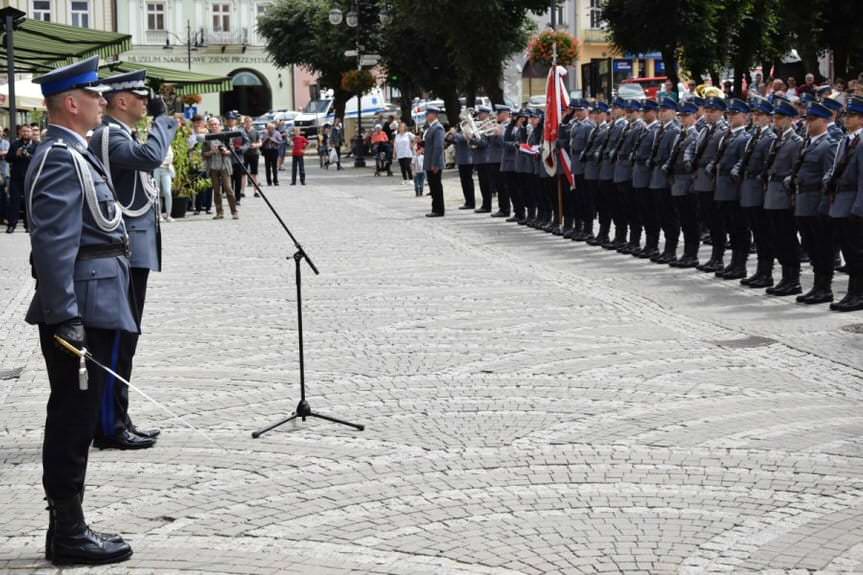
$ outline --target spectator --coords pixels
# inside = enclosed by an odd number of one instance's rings
[[[412,163],[414,156],[414,149],[415,137],[413,133],[409,132],[405,122],[401,122],[398,128],[398,132],[395,138],[395,153],[400,167],[404,185],[413,181],[412,167]]]
[[[805,76],[805,81],[804,85],[796,87],[798,97],[802,96],[802,94],[807,93],[815,97],[816,89],[815,82],[815,78],[813,74],[807,73]]]
[[[233,219],[239,219],[236,203],[236,199],[232,187],[233,162],[230,151],[223,142],[216,138],[205,143],[203,154],[210,179],[212,183],[216,205],[216,214],[213,219],[223,219],[222,193],[226,195]],[[221,121],[216,117],[211,117],[208,122],[210,134],[218,134],[222,132]]]
[[[205,142],[205,137],[209,132],[206,121],[202,115],[195,115],[192,120],[193,129],[188,141],[190,154],[202,153]],[[212,185],[206,189],[198,193],[195,197],[195,209],[194,214],[198,215],[203,209],[208,216],[211,212],[213,193]],[[202,161],[202,172],[198,175],[203,178],[207,178],[206,161]]]
[[[299,128],[295,128],[292,140],[292,177],[291,186],[296,185],[297,172],[299,172],[301,185],[305,185],[305,179],[304,158],[305,148],[309,145],[309,140],[302,135]]]
[[[291,139],[292,135],[288,125],[286,121],[280,120],[277,128],[282,137],[282,142],[279,149],[278,162],[278,170],[282,171],[287,151],[288,145]]]
[[[0,224],[6,223],[6,215],[8,200],[7,190],[9,183],[9,164],[6,158],[10,145],[8,138],[8,128],[2,130],[2,136],[0,136]]]
[[[792,95],[798,96],[797,87],[797,82],[795,77],[789,76],[786,82],[786,92]]]
[[[391,161],[390,138],[380,124],[376,124],[370,139],[376,162],[375,176],[380,175],[380,172],[386,170],[388,176],[392,176],[391,167]]]
[[[423,191],[425,178],[424,163],[424,142],[420,140],[416,142],[416,152],[413,159],[414,180],[415,197],[423,197]]]
[[[24,183],[26,174],[31,158],[36,146],[32,139],[32,132],[29,125],[22,125],[19,130],[19,138],[11,144],[7,156],[10,166],[10,187],[6,218],[7,224],[7,233],[14,233],[22,210],[24,210],[24,229],[28,229],[26,209],[24,198]]]
[[[173,222],[172,213],[172,181],[175,176],[175,172],[173,164],[174,157],[173,148],[169,146],[168,152],[161,166],[154,170],[154,178],[158,186],[160,192],[160,196],[165,212],[161,217],[161,221],[166,222]]]
[[[833,98],[842,104],[843,107],[845,107],[847,103],[847,99],[848,87],[844,79],[840,78],[837,78],[833,85],[834,94]]]
[[[341,147],[344,143],[344,131],[342,126],[342,122],[340,118],[336,118],[334,122],[330,136],[330,143],[336,153],[337,163],[337,170],[341,170]]]
[[[226,131],[233,132],[241,132],[239,136],[232,138],[230,145],[234,153],[231,157],[233,162],[232,171],[232,182],[236,205],[240,206],[242,197],[244,197],[245,180],[244,167],[244,158],[249,146],[249,142],[247,136],[238,125],[241,117],[237,111],[231,111],[226,114]]]
[[[261,137],[259,133],[253,124],[251,117],[246,116],[243,120],[243,130],[248,140],[248,147],[245,153],[244,160],[246,168],[254,184],[257,184],[258,167],[260,159]],[[258,197],[259,195],[256,190],[253,196]]]
[[[674,89],[674,85],[671,80],[667,80],[663,82],[663,87],[659,94],[659,98],[660,102],[665,96],[671,98],[676,101],[679,101],[679,96]]]
[[[268,187],[274,185],[278,186],[278,174],[279,150],[282,148],[283,140],[282,134],[277,130],[274,123],[268,123],[264,132],[261,138],[261,147],[264,158],[265,166],[265,175]]]

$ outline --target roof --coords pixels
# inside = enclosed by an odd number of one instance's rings
[[[216,76],[175,69],[152,66],[138,63],[123,61],[106,63],[100,70],[100,76],[105,77],[119,73],[141,70],[146,70],[148,83],[157,85],[164,84],[174,84],[177,96],[207,93],[215,93],[233,90],[232,83],[230,78],[222,76]]]

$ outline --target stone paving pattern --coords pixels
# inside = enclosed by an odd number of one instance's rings
[[[687,270],[672,270],[456,209],[460,194],[455,176],[447,174],[448,216],[427,221],[428,198],[415,199],[411,187],[350,169],[336,173],[310,169],[309,186],[272,188],[272,197],[323,273],[304,272],[308,390],[313,409],[367,424],[363,433],[313,419],[251,440],[250,432],[291,412],[298,399],[297,331],[291,247],[260,199],[246,198],[238,222],[193,217],[165,226],[166,270],[153,276],[134,380],[217,441],[214,447],[133,394],[133,414],[140,425],[161,425],[163,436],[152,451],[91,453],[86,507],[93,526],[126,535],[136,551],[131,561],[117,566],[68,570],[77,574],[225,573],[533,575],[541,573],[762,574],[863,573],[863,337],[857,332],[863,317],[800,306]],[[40,452],[47,381],[34,330],[22,321],[33,287],[26,265],[28,238],[21,232],[0,241],[0,573],[58,573],[41,558],[46,515],[42,501]],[[4,370],[24,367],[19,378],[2,379]],[[837,289],[844,294],[846,276],[838,276]]]

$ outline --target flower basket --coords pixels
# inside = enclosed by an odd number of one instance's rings
[[[553,62],[554,48],[556,44],[557,56],[557,64],[565,67],[573,65],[577,62],[579,41],[572,35],[565,31],[560,30],[556,31],[544,31],[531,39],[528,45],[528,59],[532,62],[550,66]]]
[[[200,104],[203,100],[202,96],[198,94],[189,94],[191,95],[186,95],[182,97],[183,104],[190,106],[196,105]]]
[[[376,82],[375,78],[371,72],[367,70],[350,70],[342,74],[340,85],[343,90],[352,93],[363,94],[369,91],[375,86]]]

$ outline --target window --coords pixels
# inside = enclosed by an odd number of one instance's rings
[[[603,0],[590,0],[590,29],[605,29],[605,23],[602,17],[602,4]]]
[[[213,32],[230,32],[230,4],[224,3],[213,4],[212,12],[213,16]]]
[[[165,5],[160,2],[148,2],[146,6],[147,12],[147,31],[165,31]]]
[[[71,5],[71,25],[83,28],[89,28],[89,0],[72,0]]]
[[[40,20],[47,22],[51,22],[51,4],[50,0],[33,0],[33,19]]]
[[[256,6],[256,19],[259,19],[267,14],[267,13],[272,6],[272,3],[268,2],[258,3]]]

